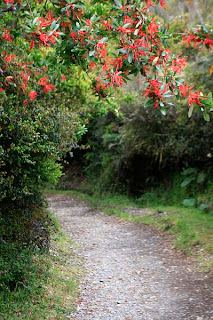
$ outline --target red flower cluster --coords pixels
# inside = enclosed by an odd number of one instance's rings
[[[51,30],[51,26],[54,21],[58,22],[59,18],[54,18],[53,14],[49,11],[44,19],[44,17],[42,17],[38,18],[36,22],[36,31],[35,31],[30,35],[33,40],[31,41],[30,48],[31,49],[34,47],[36,42],[38,42],[40,44],[47,46],[49,46],[56,43],[56,39],[59,37],[60,33],[61,32],[56,31],[55,29]]]
[[[5,0],[3,1],[7,4],[9,4],[13,5],[14,4],[14,0]]]
[[[157,80],[149,80],[149,85],[148,87],[145,91],[144,95],[148,97],[149,97],[150,100],[154,101],[154,105],[155,109],[159,107],[160,101],[164,101],[162,94],[166,92],[166,86],[164,83],[164,89],[160,88],[162,87],[162,83],[161,83]]]
[[[176,59],[173,60],[170,67],[168,68],[171,70],[175,73],[180,74],[186,66],[187,62],[186,63],[187,58],[186,57],[184,58],[180,58],[180,54]]]
[[[55,89],[55,86],[53,84],[49,84],[49,78],[47,77],[42,77],[42,79],[41,77],[37,83],[42,86],[43,86],[43,91],[46,95],[47,94]]]
[[[191,105],[204,106],[203,102],[202,104],[202,99],[205,98],[201,96],[199,91],[198,91],[191,93],[188,97],[188,106],[190,107]]]
[[[7,41],[11,42],[12,40],[13,39],[11,34],[9,30],[5,28],[2,28],[3,32],[2,37],[1,35],[1,39]]]
[[[208,50],[212,48],[213,46],[213,34],[209,32],[205,32],[203,31],[199,28],[195,29],[194,33],[185,35],[183,36],[183,40],[186,44],[191,45],[192,45],[197,48],[199,48],[205,46]]]
[[[29,97],[32,103],[36,98],[37,96],[37,92],[36,91],[32,91],[29,93]]]
[[[122,72],[121,71],[119,72],[114,72],[113,76],[111,78],[111,84],[115,86],[118,86],[119,87],[123,85],[124,81],[122,75],[121,77]]]
[[[193,87],[193,86],[188,85],[184,84],[182,84],[179,86],[179,90],[181,98],[187,98],[187,97],[189,93]]]

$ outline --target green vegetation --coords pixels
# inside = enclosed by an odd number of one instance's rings
[[[176,74],[177,61],[173,64],[174,69],[165,81],[159,63],[165,64],[167,53],[157,48],[152,40],[148,51],[146,47],[140,59],[136,61],[132,50],[122,48],[124,44],[116,29],[124,29],[124,35],[132,33],[132,40],[136,39],[139,31],[149,33],[147,23],[154,26],[148,14],[142,30],[140,14],[138,28],[133,23],[136,33],[124,28],[122,18],[131,14],[131,10],[119,13],[112,32],[110,22],[100,17],[107,15],[112,1],[86,2],[86,14],[80,23],[86,24],[81,31],[78,14],[82,14],[82,3],[73,2],[77,15],[73,11],[73,5],[63,9],[50,1],[5,1],[1,2],[0,41],[1,54],[0,77],[0,292],[0,319],[64,319],[73,309],[78,290],[78,280],[82,271],[75,265],[75,258],[69,246],[73,245],[59,229],[56,234],[52,229],[53,219],[47,211],[43,191],[45,187],[56,185],[60,177],[58,189],[72,188],[91,195],[75,192],[90,202],[92,206],[100,208],[109,214],[114,214],[121,218],[151,226],[172,236],[175,247],[189,254],[197,255],[207,269],[211,269],[213,202],[213,122],[204,122],[202,113],[210,120],[212,114],[198,104],[202,112],[194,110],[191,119],[187,118],[188,108],[187,101],[175,100],[169,96],[164,102],[165,87],[180,98],[180,93],[173,88],[186,85]],[[155,8],[156,23],[166,17],[175,29],[175,36],[167,35],[155,25],[157,39],[160,33],[164,42],[169,41],[173,55],[182,52],[189,57],[189,65],[185,73],[186,80],[195,84],[196,89],[205,93],[212,90],[213,70],[213,53],[205,47],[200,49],[184,45],[180,36],[187,28],[202,22],[210,22],[211,1],[200,4],[172,0],[165,15],[159,6]],[[107,94],[112,90],[104,88],[113,83],[116,87],[126,79],[129,71],[130,80],[123,90],[108,99]],[[143,208],[147,206],[151,212],[141,216],[135,216],[128,212],[129,207]],[[60,37],[57,47],[43,46],[49,37],[54,42],[53,33]],[[106,59],[105,48],[125,61]],[[209,107],[212,102],[211,92],[205,100],[200,92],[198,102],[205,101]],[[94,67],[107,72],[99,78],[92,72]],[[145,90],[151,96],[150,104],[140,93]],[[161,77],[163,82],[151,87],[152,72],[154,84]],[[102,21],[110,24],[99,26],[101,30],[95,30]],[[150,78],[144,78],[150,66]],[[160,90],[156,95],[158,104],[154,100],[156,88]],[[139,71],[143,74],[139,77],[132,77]],[[180,9],[181,16],[172,16]],[[113,8],[114,14],[123,7]],[[59,16],[66,20],[57,23]],[[90,21],[94,31],[89,30]],[[185,64],[183,58],[179,64]],[[62,6],[67,4],[62,0]],[[58,32],[62,26],[62,33]],[[135,48],[140,48],[136,43]]]
[[[77,262],[75,257],[71,248],[76,245],[58,228],[54,233],[49,252],[44,253],[38,250],[33,251],[30,249],[20,250],[20,248],[14,248],[7,244],[4,249],[3,256],[1,253],[0,266],[1,271],[0,276],[0,317],[2,320],[31,319],[67,319],[67,317],[75,308],[74,302],[78,294],[79,281],[82,271]]]

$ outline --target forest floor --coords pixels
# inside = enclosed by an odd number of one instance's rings
[[[213,320],[213,279],[207,274],[197,270],[193,261],[172,248],[171,241],[149,228],[135,223],[126,221],[117,217],[109,216],[98,210],[93,209],[84,201],[79,199],[74,195],[52,194],[47,197],[50,206],[65,231],[77,244],[75,251],[86,271],[85,275],[81,280],[80,294],[77,301],[77,311],[67,318],[75,320],[184,320]]]

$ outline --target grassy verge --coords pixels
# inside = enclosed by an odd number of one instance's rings
[[[34,252],[30,258],[31,264],[27,263],[29,259],[29,253],[23,253],[22,260],[26,261],[26,263],[22,268],[26,268],[26,276],[22,282],[17,285],[18,286],[11,291],[0,287],[0,319],[5,320],[11,320],[24,319],[28,320],[41,319],[68,319],[69,314],[74,310],[74,302],[78,294],[79,281],[82,271],[78,265],[72,249],[74,245],[72,242],[62,231],[58,230],[51,242],[50,253],[44,253]]]
[[[101,198],[99,197],[94,197],[75,191],[58,191],[58,190],[53,193],[66,194],[75,194],[80,198],[89,202],[94,209],[100,209],[110,215],[115,215],[123,219],[137,223],[150,226],[161,232],[170,236],[176,249],[184,251],[188,255],[192,255],[196,257],[200,263],[200,266],[207,271],[213,271],[213,261],[212,257],[213,251],[213,215],[199,210],[195,208],[188,208],[181,206],[166,206],[149,203],[149,212],[139,216],[134,216],[131,212],[131,208],[138,208],[139,210],[144,207],[136,201],[124,196],[113,196],[109,195]],[[130,208],[130,212],[128,212],[128,208]]]

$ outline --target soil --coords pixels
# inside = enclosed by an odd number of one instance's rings
[[[174,250],[166,239],[152,230],[139,225],[106,215],[102,212],[91,209],[88,204],[72,196],[58,195],[49,195],[48,200],[51,208],[66,232],[78,244],[75,249],[76,255],[80,256],[86,271],[86,275],[82,280],[79,297],[77,303],[77,311],[67,318],[75,320],[183,320],[213,320],[213,279],[207,274],[197,271],[193,261]]]

